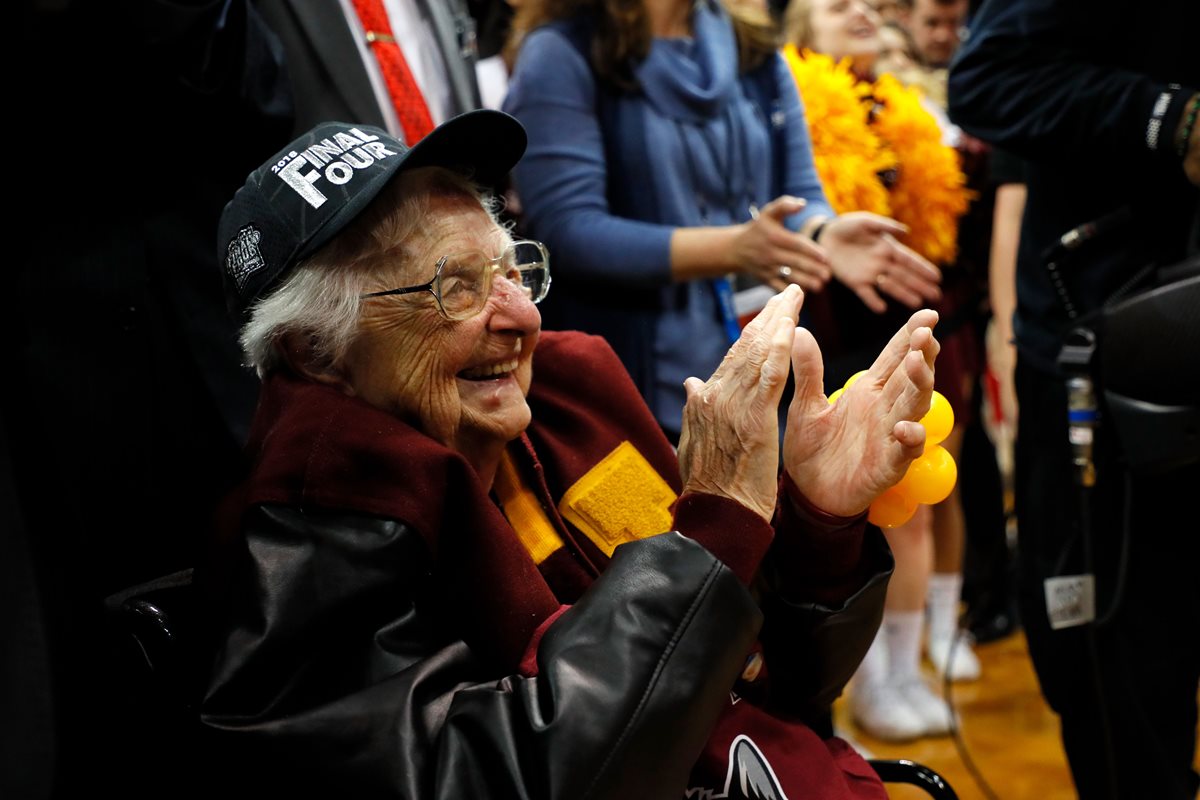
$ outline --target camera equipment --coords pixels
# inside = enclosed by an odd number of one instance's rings
[[[1134,472],[1160,473],[1200,461],[1200,275],[1200,256],[1196,256],[1157,273],[1160,280],[1155,287],[1103,307],[1093,327],[1097,333],[1098,374],[1102,382],[1106,410],[1126,462]]]
[[[1200,461],[1200,371],[1194,366],[1200,363],[1200,254],[1165,268],[1147,264],[1098,309],[1081,315],[1068,293],[1061,266],[1077,255],[1082,246],[1133,221],[1127,209],[1121,209],[1065,232],[1044,254],[1046,269],[1072,326],[1059,355],[1059,365],[1068,381],[1072,449],[1079,467],[1084,447],[1100,417],[1083,409],[1095,404],[1090,397],[1100,387],[1106,420],[1120,445],[1122,456],[1130,469],[1139,473],[1158,473]]]
[[[1077,328],[1069,335],[1060,353],[1059,364],[1067,376],[1068,422],[1068,435],[1071,445],[1073,462],[1076,468],[1076,478],[1079,485],[1088,489],[1095,484],[1095,468],[1093,458],[1094,433],[1099,417],[1094,385],[1090,372],[1091,364],[1096,345],[1095,333],[1086,328]]]

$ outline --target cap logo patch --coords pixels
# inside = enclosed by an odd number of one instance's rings
[[[362,170],[383,159],[398,154],[379,141],[379,137],[365,133],[357,128],[352,128],[347,132],[339,132],[310,146],[282,164],[273,165],[272,171],[314,208],[320,208],[328,198],[318,187],[322,178],[334,185],[344,185],[352,180],[356,170]]]
[[[253,226],[246,226],[240,230],[238,234],[228,245],[226,260],[226,271],[234,280],[239,290],[243,290],[247,278],[266,264],[259,247],[261,232]]]

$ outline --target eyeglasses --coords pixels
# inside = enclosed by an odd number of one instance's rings
[[[434,278],[425,284],[375,292],[360,295],[360,299],[413,293],[427,291],[434,296],[444,317],[457,321],[472,317],[482,310],[491,294],[493,275],[497,273],[518,287],[535,304],[546,297],[551,282],[547,250],[542,243],[530,240],[517,240],[508,244],[498,257],[490,258],[479,251],[444,256],[437,262]]]

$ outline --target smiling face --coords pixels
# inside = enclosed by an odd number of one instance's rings
[[[526,398],[532,377],[532,357],[540,328],[540,313],[521,288],[496,274],[486,306],[476,316],[453,322],[440,315],[435,298],[428,292],[366,299],[363,303],[359,331],[338,368],[343,390],[408,422],[478,465],[480,454],[498,454],[505,444],[518,436],[531,422]],[[364,286],[366,293],[420,284],[432,279],[439,259],[449,254],[479,251],[490,257],[499,254],[510,237],[468,191],[445,180],[441,170],[423,169],[399,176],[404,191],[425,192],[428,203],[424,224],[418,225],[416,234],[392,247]]]
[[[855,69],[868,68],[878,53],[880,46],[878,35],[878,18],[873,9],[863,0],[811,0],[810,24],[812,49],[839,59],[849,57],[855,62]]]

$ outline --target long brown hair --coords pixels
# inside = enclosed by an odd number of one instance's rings
[[[590,51],[591,66],[601,81],[629,91],[637,87],[633,69],[649,52],[652,37],[649,20],[643,0],[525,0],[516,11],[505,48],[505,58],[511,72],[526,34],[547,23],[587,15],[593,19],[593,32]],[[719,0],[732,20],[739,52],[739,71],[745,72],[761,64],[778,47],[778,32],[772,19],[762,5],[754,0]]]

